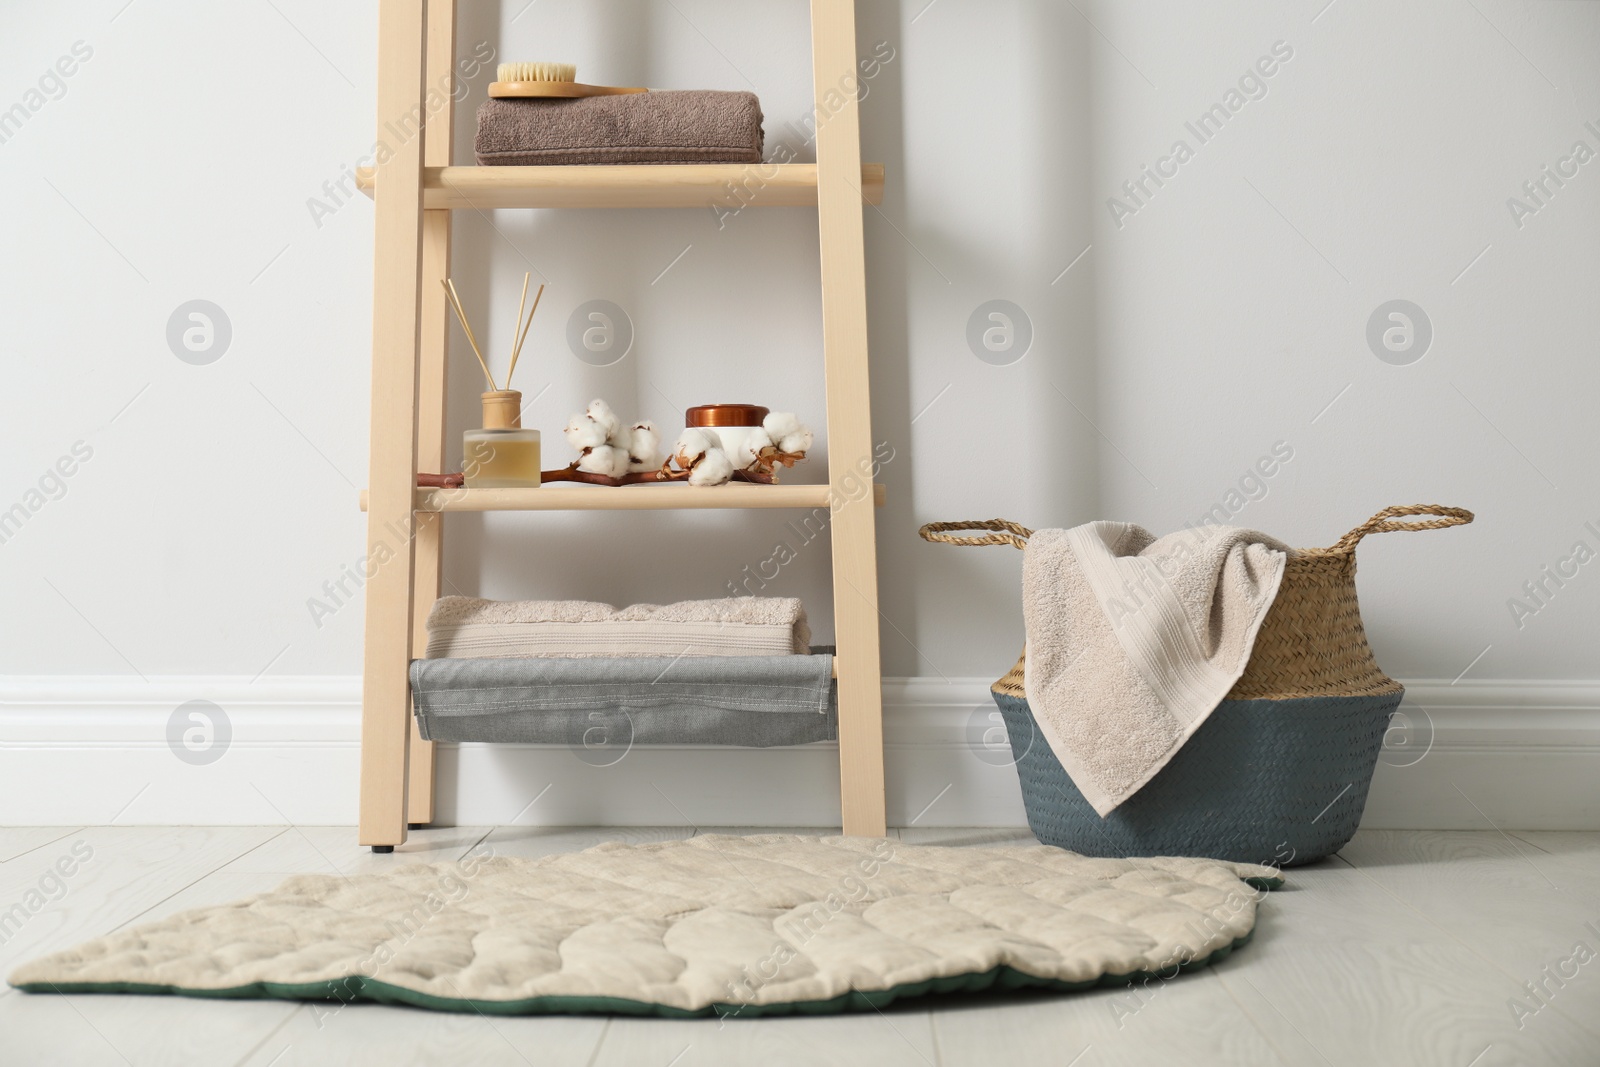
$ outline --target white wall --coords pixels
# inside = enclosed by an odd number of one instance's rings
[[[1235,519],[1300,544],[1325,544],[1384,504],[1422,501],[1471,506],[1481,517],[1469,529],[1373,540],[1362,550],[1362,600],[1380,662],[1405,679],[1592,680],[1600,564],[1585,566],[1519,628],[1507,602],[1582,541],[1600,550],[1600,481],[1592,464],[1600,163],[1585,166],[1520,226],[1506,201],[1581,140],[1600,151],[1600,18],[1596,5],[1477,0],[1249,2],[862,0],[860,49],[894,48],[864,102],[864,154],[890,168],[884,206],[866,211],[876,437],[894,447],[880,531],[886,674],[958,679],[1002,674],[1021,645],[1016,553],[926,545],[914,535],[922,521],[1002,515],[1038,527],[1122,517],[1162,531],[1198,518],[1280,441],[1294,454]],[[8,207],[0,261],[0,311],[6,323],[0,506],[31,509],[0,547],[1,674],[171,677],[350,676],[359,671],[360,600],[316,624],[306,603],[362,554],[372,211],[363,197],[316,221],[307,204],[372,144],[374,3],[142,1],[46,5],[0,0],[0,109],[41,104],[0,145],[0,193]],[[502,368],[523,270],[550,284],[518,373],[530,423],[552,432],[592,395],[674,426],[688,404],[748,399],[822,419],[814,212],[763,208],[719,224],[710,211],[458,214],[455,275]],[[461,53],[487,41],[502,59],[569,59],[587,80],[758,91],[772,147],[809,109],[806,4],[657,0],[462,2]],[[614,516],[452,516],[451,591],[631,601],[710,595],[786,536],[783,513]],[[594,297],[625,306],[638,330],[633,353],[612,368],[590,368],[566,350],[567,315]],[[970,314],[991,298],[1022,306],[1035,334],[1029,354],[1009,367],[980,362],[964,338]],[[1380,362],[1364,337],[1373,309],[1396,297],[1419,303],[1435,331],[1430,350],[1410,366]],[[173,309],[200,297],[225,309],[234,338],[218,361],[197,367],[175,358],[164,335]],[[1185,129],[1279,41],[1292,54],[1208,144]],[[1184,138],[1195,154],[1134,213],[1114,221],[1107,200]],[[767,589],[803,597],[828,637],[827,551],[818,545]],[[453,353],[454,429],[472,425],[477,370],[463,342]],[[78,441],[93,450],[53,499],[28,493]],[[78,41],[93,52],[54,93],[27,95]],[[458,123],[456,161],[468,163],[481,75]]]

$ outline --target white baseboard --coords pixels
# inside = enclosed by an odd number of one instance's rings
[[[356,821],[360,684],[358,678],[94,677],[0,677],[0,825],[171,824],[352,824]],[[1408,682],[1409,747],[1386,753],[1374,781],[1363,825],[1371,828],[1600,830],[1600,683],[1587,681]],[[591,767],[561,745],[441,745],[439,822],[470,824],[627,825],[833,825],[839,818],[836,746],[761,751],[691,746],[636,747],[611,767]],[[885,679],[885,733],[889,818],[891,825],[1022,826],[1026,821],[1013,768],[983,754],[984,731],[993,725],[987,679]],[[165,739],[173,710],[194,699],[222,707],[233,736],[223,755],[209,765],[190,765],[177,757]]]

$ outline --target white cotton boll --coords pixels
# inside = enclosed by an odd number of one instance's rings
[[[632,437],[632,427],[624,425],[609,437],[608,443],[625,453],[631,453]]]
[[[584,449],[606,444],[607,435],[605,429],[586,414],[580,413],[572,416],[563,431],[566,440],[573,448],[581,453]]]
[[[606,436],[606,441],[613,443],[616,435],[621,427],[621,421],[612,410],[607,402],[602,399],[597,398],[590,403],[587,410],[588,417],[592,419],[604,429]]]
[[[678,438],[674,449],[675,457],[680,467],[687,469],[699,457],[711,449],[720,447],[720,441],[708,431],[692,427],[684,430]]]
[[[785,437],[801,429],[802,425],[795,414],[786,412],[770,412],[763,421],[763,427],[773,442],[779,442]]]
[[[747,470],[759,460],[763,449],[773,446],[773,439],[763,430],[757,429],[750,432],[745,438],[737,452],[730,457],[737,469]]]
[[[647,421],[635,424],[631,429],[631,438],[629,446],[630,462],[630,471],[648,471],[660,468],[663,458],[661,454],[659,433],[653,422]]]
[[[580,458],[577,464],[577,469],[584,472],[609,476],[612,464],[611,446],[602,444],[593,447]]]
[[[734,464],[721,449],[713,447],[707,450],[700,462],[694,469],[688,479],[689,485],[702,486],[711,486],[724,484],[731,480],[734,472]]]
[[[578,470],[612,477],[618,477],[627,470],[627,452],[613,446],[603,444],[594,447],[578,462]]]
[[[777,445],[780,450],[787,453],[803,453],[810,449],[814,441],[814,436],[811,429],[802,425],[792,432],[777,440]]]

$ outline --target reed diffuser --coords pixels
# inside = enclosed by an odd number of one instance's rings
[[[504,390],[497,384],[480,349],[452,280],[441,283],[483,371],[490,390],[481,394],[482,428],[465,431],[463,439],[463,475],[467,488],[535,488],[541,485],[541,445],[539,431],[521,427],[521,392],[509,388],[523,344],[545,287],[541,284],[525,320],[523,316],[531,275],[526,274],[513,335],[513,347]]]

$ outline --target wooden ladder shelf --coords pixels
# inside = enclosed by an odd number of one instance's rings
[[[453,99],[429,116],[425,87],[449,83],[454,74],[457,0],[380,0],[377,111],[379,129],[403,116],[427,116],[423,135],[409,138],[358,181],[376,202],[370,480],[361,502],[368,512],[368,558],[386,560],[366,582],[359,841],[387,852],[434,817],[434,744],[420,739],[411,711],[408,668],[425,643],[425,621],[440,588],[444,511],[733,508],[832,508],[831,530],[842,822],[846,834],[877,836],[886,832],[874,508],[858,504],[862,471],[872,471],[862,204],[881,200],[884,168],[860,162],[858,100],[831,87],[854,84],[857,63],[854,0],[811,0],[813,75],[818,108],[816,164],[550,167],[452,167]],[[724,200],[728,183],[760,173],[762,188],[749,206],[816,205],[819,219],[829,486],[641,486],[612,490],[552,486],[533,490],[418,490],[416,472],[441,473],[445,462],[446,304],[438,282],[450,272],[452,210],[512,207],[704,207]]]

